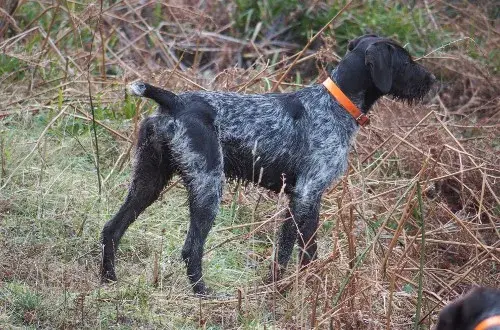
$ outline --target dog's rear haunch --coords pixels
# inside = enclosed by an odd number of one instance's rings
[[[203,246],[219,209],[225,177],[254,182],[277,193],[283,188],[289,199],[289,210],[280,231],[278,247],[270,273],[270,280],[278,279],[289,261],[296,240],[300,249],[299,260],[305,266],[316,257],[316,236],[321,196],[327,187],[345,172],[351,143],[359,128],[357,122],[321,84],[305,88],[292,93],[253,95],[217,92],[188,92],[177,95],[142,82],[134,82],[128,86],[129,93],[155,100],[160,105],[157,113],[142,122],[139,133],[134,173],[125,202],[114,217],[106,223],[102,233],[103,254],[102,267],[102,280],[116,280],[115,267],[115,255],[120,239],[130,224],[157,198],[164,187],[176,173],[181,176],[189,194],[190,225],[181,255],[187,266],[187,274],[196,294],[205,294],[207,289],[202,278],[202,264]],[[329,76],[353,103],[366,114],[377,99],[386,94],[409,102],[421,99],[429,90],[435,79],[425,68],[413,61],[408,52],[392,40],[371,35],[365,35],[350,42],[347,54]]]

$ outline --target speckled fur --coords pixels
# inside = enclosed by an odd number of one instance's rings
[[[156,199],[162,188],[175,172],[180,174],[189,192],[190,227],[182,252],[182,257],[186,261],[188,276],[196,293],[203,294],[207,292],[202,277],[201,262],[204,242],[216,216],[221,199],[223,181],[225,177],[255,183],[277,192],[283,188],[290,198],[289,214],[280,232],[276,262],[271,269],[270,279],[275,280],[286,266],[296,240],[300,248],[299,259],[304,266],[316,257],[315,233],[317,229],[321,196],[327,187],[345,172],[350,146],[359,128],[354,118],[344,110],[322,85],[316,85],[299,90],[293,93],[252,95],[216,92],[188,92],[177,95],[142,82],[134,82],[128,88],[133,94],[150,98],[159,103],[158,113],[146,119],[142,126],[138,144],[137,161],[129,195],[116,216],[107,223],[103,231],[103,280],[115,280],[114,265],[114,253],[120,238],[130,223],[150,204]],[[410,63],[415,68],[404,68],[409,55],[398,46],[391,46],[389,40],[372,36],[364,36],[350,43],[351,51],[332,73],[331,77],[348,96],[366,113],[377,98],[384,94],[378,88],[387,88],[389,78],[404,80],[403,73],[411,77],[412,83],[427,86],[393,86],[393,96],[410,100],[421,98],[423,93],[427,92],[433,79],[431,74],[416,63]],[[385,80],[372,77],[372,66],[385,65],[386,42],[394,54],[390,56],[401,60],[401,68],[386,68],[394,73],[388,78],[386,72],[379,73]],[[356,81],[352,84],[345,75],[350,66]],[[365,63],[365,53],[376,59],[375,64]]]

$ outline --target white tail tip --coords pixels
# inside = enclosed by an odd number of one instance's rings
[[[143,96],[146,89],[146,84],[141,81],[136,81],[129,83],[127,86],[127,91],[129,95],[142,96]]]

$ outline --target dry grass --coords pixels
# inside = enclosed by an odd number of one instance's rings
[[[349,172],[324,195],[319,232],[320,258],[302,273],[291,268],[286,279],[267,287],[261,280],[271,260],[274,238],[287,200],[258,188],[228,185],[221,212],[207,244],[204,264],[207,281],[220,295],[203,301],[191,295],[179,255],[187,225],[186,193],[180,185],[169,186],[160,201],[149,208],[124,236],[118,260],[118,284],[110,286],[99,286],[99,232],[118,207],[125,193],[130,171],[130,156],[140,119],[151,111],[153,104],[124,97],[122,84],[138,77],[176,91],[210,89],[265,93],[273,88],[293,64],[293,69],[278,88],[284,92],[324,78],[326,72],[318,59],[337,60],[334,29],[324,36],[322,46],[300,52],[304,46],[274,39],[240,37],[234,25],[235,4],[219,2],[171,1],[163,5],[153,2],[120,1],[105,5],[39,1],[26,3],[14,13],[10,34],[0,31],[0,128],[0,328],[26,327],[39,328],[242,328],[429,329],[442,306],[475,285],[498,286],[500,282],[500,138],[498,55],[500,36],[492,2],[482,8],[425,2],[418,9],[429,23],[421,35],[435,34],[448,41],[432,45],[423,37],[420,46],[428,49],[422,59],[442,81],[441,91],[421,104],[407,105],[383,98],[372,111],[372,125],[360,131],[350,159]],[[333,23],[337,27],[355,20],[365,4],[354,4]],[[299,75],[312,68],[319,68],[319,75]]]

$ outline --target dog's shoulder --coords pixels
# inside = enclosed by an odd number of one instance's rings
[[[294,93],[281,93],[283,94],[273,93],[272,95],[280,104],[284,111],[286,115],[290,116],[293,120],[297,120],[301,119],[304,115],[306,111],[304,105],[295,91]]]

